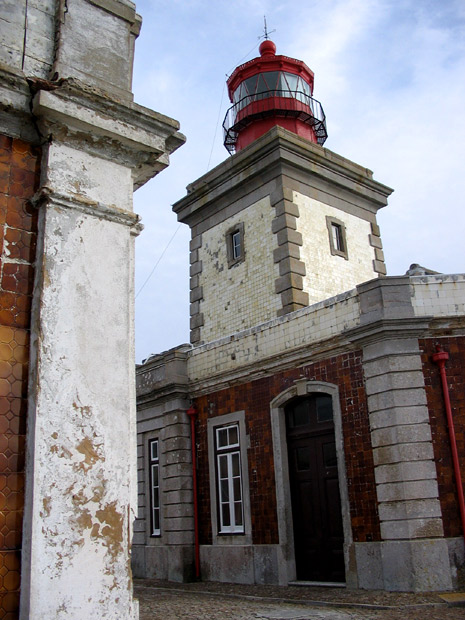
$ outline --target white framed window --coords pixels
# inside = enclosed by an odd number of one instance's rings
[[[232,235],[231,239],[232,245],[232,251],[233,259],[238,259],[241,255],[242,251],[241,250],[241,236],[240,231],[235,231]]]
[[[228,266],[230,268],[245,260],[244,233],[244,223],[239,223],[225,232],[225,236]]]
[[[332,255],[340,256],[347,260],[348,260],[348,254],[345,224],[340,220],[326,215],[326,221],[328,230],[330,250]]]
[[[161,535],[160,520],[160,482],[159,459],[159,442],[157,438],[149,441],[148,447],[149,451],[149,467],[150,489],[150,535],[153,537]]]
[[[243,501],[240,446],[239,439],[239,424],[215,428],[215,442],[218,497],[219,534],[244,533]]]
[[[245,411],[239,411],[209,418],[207,423],[208,435],[208,452],[210,487],[212,533],[214,545],[237,545],[252,544],[250,496],[249,489],[248,456],[249,439],[246,433]]]
[[[342,229],[340,225],[333,222],[331,226],[332,226],[332,230],[333,244],[335,248],[341,252],[345,252],[344,241],[342,231]]]

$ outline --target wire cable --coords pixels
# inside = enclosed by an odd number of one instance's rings
[[[174,238],[181,227],[182,224],[180,223],[167,244],[161,254],[150,273],[144,282],[135,296],[135,300],[137,298],[148,282],[152,276],[161,260],[168,249]]]
[[[207,172],[210,168],[210,165],[215,143],[219,125],[221,112],[223,103],[226,82],[224,82],[222,91],[220,104],[216,122],[215,126],[215,130],[209,157],[207,167]],[[243,57],[236,65],[236,67],[241,64],[243,60],[250,56],[250,55],[259,43],[255,43],[253,47]],[[230,74],[226,73],[226,80]],[[231,74],[234,69],[233,67]]]

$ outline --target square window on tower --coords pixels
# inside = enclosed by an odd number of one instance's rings
[[[228,230],[225,235],[228,265],[229,268],[241,262],[245,259],[244,236],[244,223],[239,223]]]
[[[326,215],[326,221],[329,237],[330,250],[332,255],[340,256],[347,260],[348,260],[348,253],[345,226],[343,222],[335,218]]]

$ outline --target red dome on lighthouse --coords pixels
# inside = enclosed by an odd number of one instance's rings
[[[261,43],[259,50],[260,56],[236,68],[227,81],[230,100],[233,104],[227,113],[223,124],[225,146],[230,153],[240,150],[268,131],[272,127],[278,125],[315,143],[323,144],[327,137],[325,117],[321,104],[312,97],[313,92],[314,74],[303,61],[276,54],[276,46],[271,40],[267,39]]]

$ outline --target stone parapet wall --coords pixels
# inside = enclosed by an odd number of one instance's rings
[[[61,78],[74,78],[84,83],[111,93],[127,100],[132,100],[131,86],[134,49],[135,40],[140,31],[141,19],[135,12],[134,4],[126,0],[37,0],[8,0],[0,10],[0,16],[8,26],[1,31],[0,61],[30,77],[55,81]]]
[[[350,291],[341,295],[227,337],[195,348],[188,355],[188,374],[191,385],[195,392],[197,384],[202,391],[210,384],[215,382],[215,377],[245,373],[247,368],[254,371],[267,364],[282,364],[285,357],[300,356],[305,349],[307,355],[322,355],[325,350],[324,342],[340,335],[359,324],[359,312],[358,301],[355,291]]]
[[[0,61],[29,75],[33,75],[43,79],[49,79],[52,68],[55,52],[55,37],[56,17],[58,6],[58,0],[8,0],[4,3],[4,9],[0,11],[2,17],[7,23],[8,27],[1,30]],[[28,23],[27,32],[24,28]]]
[[[449,275],[437,274],[439,275],[417,276],[410,276],[411,290],[411,301],[415,316],[448,316],[461,315],[465,314],[465,274],[455,274]]]

